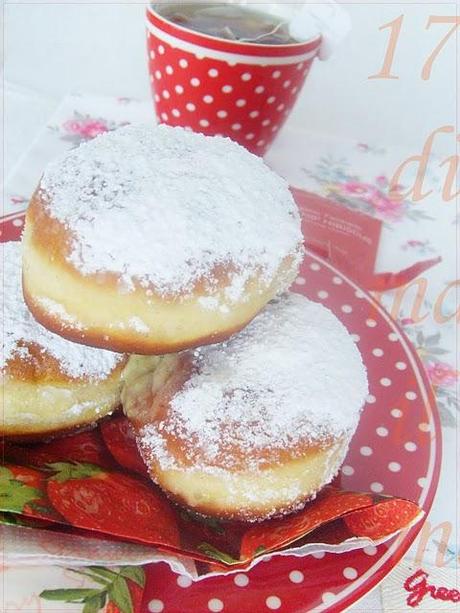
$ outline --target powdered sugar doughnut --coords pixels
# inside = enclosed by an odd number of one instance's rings
[[[351,438],[356,429],[368,389],[366,371],[356,345],[345,328],[328,308],[291,292],[273,301],[241,332],[225,343],[163,357],[154,374],[142,372],[137,378],[132,375],[122,394],[123,406],[137,433],[139,447],[153,479],[173,498],[201,513],[224,518],[253,521],[296,510],[334,477],[344,458]]]
[[[3,345],[0,366],[0,435],[28,437],[53,433],[88,425],[118,408],[120,400],[121,372],[126,360],[125,356],[72,343],[50,332],[35,321],[24,303],[21,280],[21,243],[11,242],[0,245],[3,264],[3,276],[1,289],[3,309]]]
[[[118,351],[146,354],[161,354],[225,339],[250,321],[270,299],[287,288],[295,277],[304,250],[298,211],[286,183],[266,166],[263,161],[229,139],[202,135],[171,127],[127,126],[82,145],[47,167],[27,213],[24,242],[24,289],[27,302],[35,317],[49,329],[74,341]]]

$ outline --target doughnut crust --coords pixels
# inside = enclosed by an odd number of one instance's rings
[[[296,275],[304,251],[298,211],[286,184],[259,159],[228,139],[189,133],[180,128],[128,126],[83,145],[49,167],[31,200],[26,219],[23,256],[23,282],[25,299],[35,318],[48,329],[72,341],[115,351],[150,355],[168,353],[223,340],[244,327],[274,296],[287,289]]]
[[[40,438],[90,426],[99,419],[115,410],[120,403],[121,374],[128,358],[122,355],[73,344],[53,334],[38,324],[28,311],[22,296],[20,243],[6,243],[1,246],[4,265],[3,291],[4,319],[3,349],[0,367],[0,434],[11,438],[22,439]]]
[[[0,434],[9,438],[33,440],[91,426],[101,418],[113,412],[120,404],[120,381],[124,361],[122,361],[102,380],[94,382],[84,378],[74,379],[63,373],[55,359],[44,353],[36,344],[23,344],[22,348],[28,351],[29,357],[27,362],[19,355],[9,361],[3,371],[1,378],[0,420]]]
[[[154,480],[174,500],[203,514],[231,520],[257,521],[298,510],[335,476],[345,456],[367,393],[367,377],[358,350],[342,324],[324,307],[296,294],[289,294],[274,301],[245,329],[226,343],[161,358],[154,373],[144,370],[136,377],[132,368],[130,380],[122,391],[122,404],[137,433],[139,448]]]

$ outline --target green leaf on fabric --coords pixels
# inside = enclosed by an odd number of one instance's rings
[[[128,578],[142,588],[145,586],[145,572],[141,566],[125,566],[120,569],[120,574],[124,577]]]
[[[426,349],[426,350],[429,355],[443,355],[449,353],[449,351],[441,348],[439,347],[430,347]]]
[[[61,601],[69,603],[81,603],[85,602],[89,599],[100,595],[100,591],[95,589],[78,588],[74,589],[65,589],[45,590],[40,593],[40,598],[52,601]]]
[[[50,479],[51,480],[59,482],[63,482],[71,480],[89,478],[103,473],[103,470],[98,466],[89,463],[69,462],[57,462],[53,463],[47,464],[47,468],[55,473]]]
[[[440,332],[439,332],[432,335],[427,336],[425,339],[426,346],[427,345],[435,345],[439,343],[441,336]]]
[[[209,543],[203,542],[196,548],[202,552],[206,555],[211,558],[227,564],[234,564],[240,561],[223,552],[217,549]]]
[[[113,602],[119,609],[121,613],[133,613],[133,607],[131,597],[128,586],[126,581],[122,576],[118,576],[108,588],[108,596],[109,600]]]
[[[25,505],[40,498],[43,494],[38,489],[27,485],[20,481],[15,479],[11,471],[4,467],[0,467],[0,511],[22,513]]]
[[[96,566],[90,566],[89,565],[88,570],[95,574],[100,576],[111,582],[118,576],[118,573],[114,571],[104,567]]]
[[[101,584],[105,587],[111,583],[111,580],[108,580],[101,577],[92,573],[92,572],[85,570],[69,569],[70,571],[71,572],[90,578],[97,583]]]
[[[81,613],[97,613],[103,609],[105,605],[106,601],[107,592],[104,591],[99,594],[92,597],[86,600],[83,608]]]

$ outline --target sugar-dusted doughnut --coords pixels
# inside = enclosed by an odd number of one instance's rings
[[[129,382],[122,391],[122,404],[137,433],[138,445],[152,477],[174,500],[203,514],[237,520],[256,521],[296,510],[334,477],[343,461],[351,438],[356,429],[368,389],[366,371],[355,343],[341,322],[325,307],[298,294],[290,293],[274,300],[242,331],[224,343],[162,357],[153,375],[142,369],[136,379],[132,368]]]
[[[3,327],[3,346],[0,367],[0,435],[29,438],[53,434],[89,425],[117,408],[120,402],[121,373],[127,358],[120,354],[84,346],[70,342],[50,332],[34,320],[23,300],[21,277],[21,245],[18,241],[0,244],[3,263],[2,281]]]
[[[127,126],[82,145],[47,167],[27,213],[24,240],[24,290],[27,303],[37,320],[49,329],[73,341],[117,351],[145,354],[162,354],[225,339],[250,321],[270,299],[287,288],[295,277],[303,252],[299,213],[285,181],[268,168],[263,161],[227,138],[206,136],[167,126]]]

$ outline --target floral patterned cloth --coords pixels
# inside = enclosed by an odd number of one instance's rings
[[[457,323],[455,289],[455,240],[458,227],[454,204],[444,202],[441,197],[443,177],[436,156],[431,159],[426,178],[426,188],[433,190],[429,198],[415,204],[402,195],[413,182],[416,168],[405,174],[404,184],[391,185],[391,178],[397,166],[415,152],[404,150],[398,147],[389,150],[371,144],[342,141],[324,135],[295,131],[288,127],[282,133],[267,157],[267,161],[294,185],[330,198],[348,208],[374,216],[383,222],[382,238],[377,257],[376,272],[396,272],[420,260],[441,256],[441,262],[427,271],[406,290],[397,289],[376,296],[391,314],[400,322],[424,363],[436,394],[443,424],[444,454],[440,486],[429,520],[434,527],[446,522],[455,527],[455,507],[452,503],[452,480],[457,470],[455,426],[459,416],[458,395],[459,372],[456,364],[455,337]],[[64,100],[7,182],[3,216],[12,215],[24,209],[47,161],[89,139],[131,122],[152,122],[153,113],[150,101],[142,102],[121,97],[117,99],[87,96],[69,96]],[[89,578],[55,567],[40,567],[26,575],[31,597],[24,593],[24,571],[19,568],[3,569],[9,579],[3,583],[11,592],[4,594],[5,603],[12,605],[7,610],[49,611],[62,609],[62,602],[44,599],[38,596],[44,588],[70,588],[77,582],[88,582]],[[433,563],[439,552],[439,533],[434,532],[428,539],[425,554],[427,563]],[[460,553],[460,548],[452,529],[445,544],[450,556],[447,563],[453,566]],[[81,604],[67,604],[65,610],[86,613],[97,609]],[[409,557],[419,555],[418,540],[412,548]],[[103,596],[93,594],[95,602]]]

